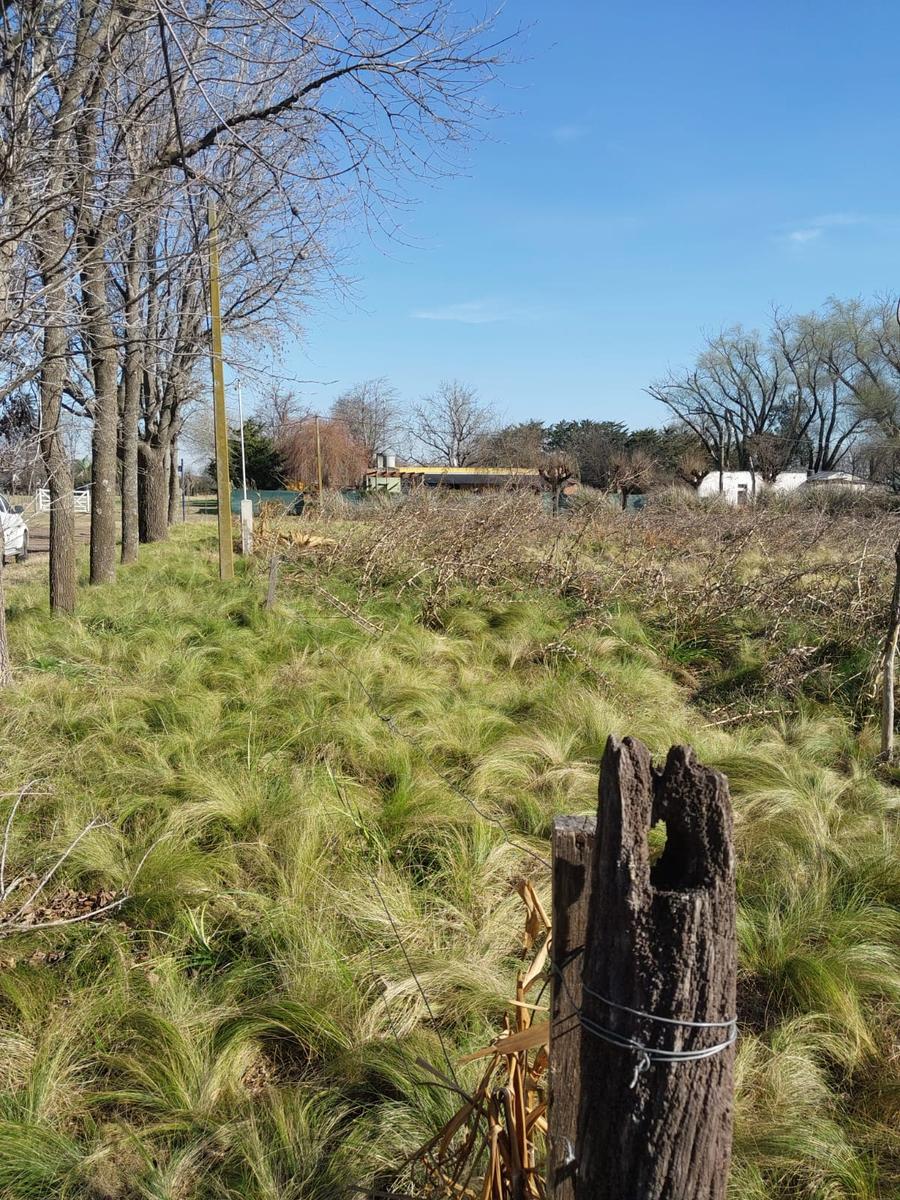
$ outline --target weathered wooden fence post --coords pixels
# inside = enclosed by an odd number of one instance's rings
[[[590,877],[596,822],[594,817],[563,816],[554,820],[552,842],[552,933],[551,948],[553,972],[549,1066],[549,1120],[548,1193],[555,1200],[575,1200],[576,1156],[580,1094],[579,1086],[582,1033],[579,1013],[582,1001],[582,963],[590,890]]]
[[[271,611],[274,607],[275,603],[279,569],[281,561],[278,555],[274,553],[270,557],[269,562],[267,592],[264,606],[266,610]]]
[[[551,1060],[577,1017],[581,1028],[577,1070],[569,1044],[551,1076],[551,1196],[570,1200],[725,1200],[731,1146],[736,968],[734,859],[730,802],[725,777],[697,763],[687,747],[673,747],[662,772],[653,768],[647,749],[638,741],[610,739],[603,759],[598,819],[589,879],[574,908],[588,907],[581,956],[570,918],[555,955],[554,1017],[562,1026],[551,1033]],[[665,849],[651,868],[647,835],[652,823],[665,822]],[[573,1102],[578,1105],[577,1136],[568,1168],[562,1161]],[[580,1003],[570,977],[576,957],[582,966]],[[555,834],[558,863],[554,883],[562,870],[564,834]],[[564,914],[572,910],[571,892],[562,898]],[[561,1075],[572,1064],[571,1079]]]

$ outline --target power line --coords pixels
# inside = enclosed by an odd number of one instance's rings
[[[180,162],[184,178],[185,190],[193,236],[195,254],[197,258],[204,295],[209,303],[209,290],[204,269],[199,225],[194,206],[191,188],[191,179],[196,177],[188,162],[166,35],[166,29],[171,27],[160,3],[156,3],[160,41],[167,82],[167,87],[180,153]]]

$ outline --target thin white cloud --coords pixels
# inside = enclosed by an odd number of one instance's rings
[[[836,212],[821,215],[811,219],[801,227],[787,233],[786,237],[789,242],[795,245],[803,245],[821,239],[825,233],[831,230],[856,226],[870,224],[872,219],[868,216],[856,213]]]
[[[806,228],[792,231],[788,236],[790,241],[796,244],[804,244],[820,238],[824,231],[822,228]]]
[[[572,123],[564,123],[554,127],[551,131],[551,136],[553,140],[560,144],[567,144],[579,141],[588,136],[591,132],[590,127],[584,124]]]
[[[502,300],[486,298],[453,303],[430,308],[416,310],[411,314],[413,318],[419,320],[453,322],[474,325],[488,324],[506,321],[520,321],[534,319],[538,314],[532,309],[512,304]]]

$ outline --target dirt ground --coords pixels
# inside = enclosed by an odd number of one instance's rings
[[[33,503],[29,504],[28,498],[20,497],[11,497],[11,502],[24,505],[29,534],[29,556],[25,563],[7,562],[4,566],[4,584],[10,585],[34,578],[47,570],[49,555],[49,513],[40,513],[33,511]],[[90,534],[90,517],[86,514],[76,514],[76,539],[80,545],[88,543]]]
[[[11,586],[16,583],[32,580],[47,572],[49,559],[49,513],[35,511],[33,498],[22,496],[9,496],[10,504],[22,504],[29,532],[29,556],[25,563],[7,561],[4,566],[4,583]],[[75,519],[77,544],[88,545],[90,538],[90,514],[76,514]],[[188,522],[214,520],[215,518],[196,511],[189,501],[187,509]]]
[[[8,562],[4,564],[4,582],[8,585],[33,580],[42,574],[46,576],[50,550],[50,512],[36,512],[34,496],[6,496],[11,504],[23,505],[25,520],[28,524],[29,554],[24,563]],[[212,497],[192,497],[187,500],[186,516],[188,522],[216,522],[215,509],[207,512]],[[91,517],[85,512],[76,512],[76,539],[79,546],[90,545]],[[121,514],[116,514],[116,524],[120,524]]]

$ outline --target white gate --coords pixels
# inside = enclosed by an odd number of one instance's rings
[[[74,512],[85,514],[90,513],[90,492],[86,487],[73,491],[73,504]],[[36,492],[35,500],[37,512],[49,512],[51,508],[50,490],[46,488],[39,488]]]

